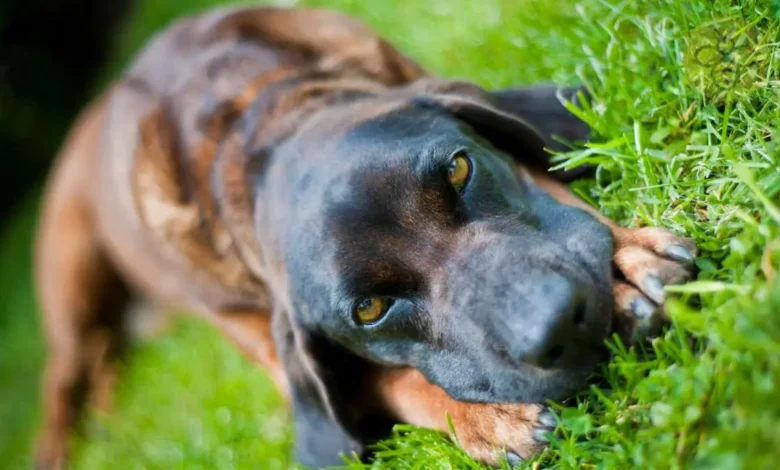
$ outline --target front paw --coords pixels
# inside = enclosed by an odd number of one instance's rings
[[[496,468],[504,458],[510,465],[514,466],[542,451],[547,446],[549,433],[555,429],[556,423],[555,418],[546,406],[534,404],[472,404],[452,416],[455,433],[454,439],[470,457]]]
[[[683,283],[691,279],[697,250],[692,239],[675,236],[666,229],[650,227],[638,229],[620,229],[615,231],[615,252],[614,259],[615,272],[614,293],[616,317],[615,329],[625,342],[640,341],[658,334],[662,326],[667,320],[662,308],[666,299],[664,290],[665,286]]]

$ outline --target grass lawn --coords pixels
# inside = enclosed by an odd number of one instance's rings
[[[332,7],[361,17],[425,66],[443,76],[468,78],[490,88],[544,81],[587,84],[595,98],[591,107],[577,111],[598,132],[600,143],[561,157],[570,164],[597,164],[596,180],[576,184],[579,193],[610,216],[630,226],[659,225],[696,238],[702,251],[699,280],[679,288],[668,309],[673,325],[663,336],[640,350],[627,351],[617,345],[615,358],[601,370],[602,379],[559,410],[562,424],[549,449],[527,468],[776,468],[780,445],[780,294],[780,237],[780,15],[777,1],[723,0],[479,0],[317,0],[300,2]],[[89,419],[86,439],[76,443],[75,468],[288,468],[292,431],[271,382],[206,326],[189,321],[178,324],[170,334],[142,345],[128,358],[114,414]],[[33,197],[19,208],[17,221],[0,240],[0,466],[28,468],[29,447],[38,416],[37,382],[43,356],[30,282],[29,252],[36,202]],[[394,437],[380,444],[372,468],[422,469],[481,468],[441,434],[399,426]],[[177,15],[219,3],[211,0],[142,0],[129,22],[111,73],[115,73],[151,33]],[[365,467],[350,460],[353,469]]]

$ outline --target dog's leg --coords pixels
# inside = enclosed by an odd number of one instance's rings
[[[36,462],[39,469],[57,469],[66,466],[69,435],[77,420],[79,410],[89,398],[98,406],[106,408],[111,400],[109,391],[116,375],[115,360],[123,345],[122,318],[128,297],[127,291],[101,247],[101,243],[96,233],[94,215],[88,203],[88,195],[91,185],[86,179],[90,146],[98,116],[94,115],[81,124],[55,169],[54,177],[46,195],[37,247],[37,285],[41,302],[43,326],[48,342],[48,360],[43,379],[43,430],[38,442]]]
[[[77,202],[64,205],[55,217],[49,220],[42,234],[40,253],[39,287],[42,302],[44,326],[48,342],[49,356],[43,381],[44,427],[38,449],[37,461],[39,468],[62,468],[66,459],[68,435],[76,423],[78,412],[88,398],[97,406],[105,409],[110,403],[110,393],[116,373],[115,361],[123,346],[122,313],[128,300],[127,291],[101,250],[93,232],[89,216]]]
[[[490,404],[461,402],[452,398],[441,388],[428,382],[419,371],[412,369],[397,369],[381,372],[377,384],[377,391],[389,411],[400,421],[414,425],[438,430],[449,433],[448,414],[452,422],[455,433],[452,437],[471,457],[491,465],[497,465],[503,455],[511,463],[516,463],[543,449],[546,441],[545,432],[554,429],[555,420],[542,404]]]
[[[689,279],[697,251],[694,241],[690,238],[678,237],[665,229],[654,227],[631,229],[620,226],[597,211],[575,195],[563,184],[547,174],[539,172],[531,172],[535,184],[546,191],[559,202],[585,210],[609,227],[615,242],[614,262],[616,278],[614,284],[614,298],[617,331],[625,341],[642,338],[655,334],[664,321],[661,306],[665,301],[664,286],[680,283]]]

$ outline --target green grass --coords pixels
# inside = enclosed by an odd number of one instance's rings
[[[170,335],[148,344],[134,355],[131,365],[123,376],[124,383],[116,398],[120,404],[119,413],[96,417],[87,429],[85,441],[80,443],[75,468],[111,468],[119,462],[144,468],[228,469],[233,468],[250,468],[263,461],[263,468],[284,469],[290,466],[289,450],[292,435],[284,402],[276,393],[262,393],[274,389],[271,380],[237,354],[231,345],[215,339],[211,331],[199,324],[177,324]]]
[[[629,226],[660,225],[695,238],[702,250],[699,280],[683,287],[669,304],[672,328],[641,351],[616,348],[615,358],[601,370],[604,380],[559,409],[562,423],[550,449],[527,467],[574,468],[775,468],[780,436],[780,281],[775,274],[780,262],[780,6],[777,1],[675,0],[622,1],[612,0],[480,0],[387,1],[325,0],[304,3],[330,6],[361,17],[429,69],[445,76],[467,78],[491,88],[550,80],[560,83],[584,82],[595,96],[592,107],[576,111],[597,131],[601,142],[563,156],[570,165],[590,163],[600,166],[595,181],[577,185],[577,190],[606,214]],[[269,381],[208,328],[197,323],[183,323],[168,336],[141,345],[128,359],[114,414],[91,419],[87,440],[77,444],[76,468],[285,468],[291,433]],[[27,263],[33,205],[29,202],[20,212],[20,222],[2,239],[0,273],[0,444],[0,463],[23,464],[37,413],[35,387],[41,357]],[[395,436],[379,445],[374,469],[480,468],[439,433],[399,426]],[[180,13],[213,4],[210,0],[161,2],[145,0],[130,21],[113,74],[149,34]],[[730,72],[696,64],[693,52],[710,43],[712,29],[737,30],[735,60],[745,67],[733,81]]]
[[[30,214],[35,214],[35,201],[29,199],[19,204],[15,222],[0,238],[0,336],[0,424],[0,467],[7,464],[9,468],[24,468],[31,450],[30,439],[34,432],[39,413],[37,398],[39,372],[43,364],[43,357],[35,302],[32,291],[29,242],[32,235],[34,219]]]

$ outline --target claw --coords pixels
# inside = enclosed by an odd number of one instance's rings
[[[645,281],[645,290],[648,295],[655,301],[660,304],[664,303],[665,297],[664,288],[663,284],[660,279],[654,276],[648,276]]]
[[[523,460],[520,456],[513,452],[506,452],[506,460],[513,468],[522,464]]]
[[[692,263],[694,260],[694,254],[688,249],[680,245],[671,245],[665,250],[665,254],[670,258],[674,260],[688,264]]]
[[[644,319],[648,318],[652,316],[656,309],[655,305],[650,302],[650,301],[643,297],[637,297],[631,304],[631,309],[634,314],[637,318]]]
[[[546,429],[536,428],[538,429],[534,429],[532,434],[534,439],[539,442],[546,443],[550,442],[549,441],[549,437],[548,439],[547,435],[550,431]]]
[[[545,426],[551,428],[555,428],[557,425],[557,421],[555,417],[551,411],[546,409],[540,413],[538,418],[540,423]]]

